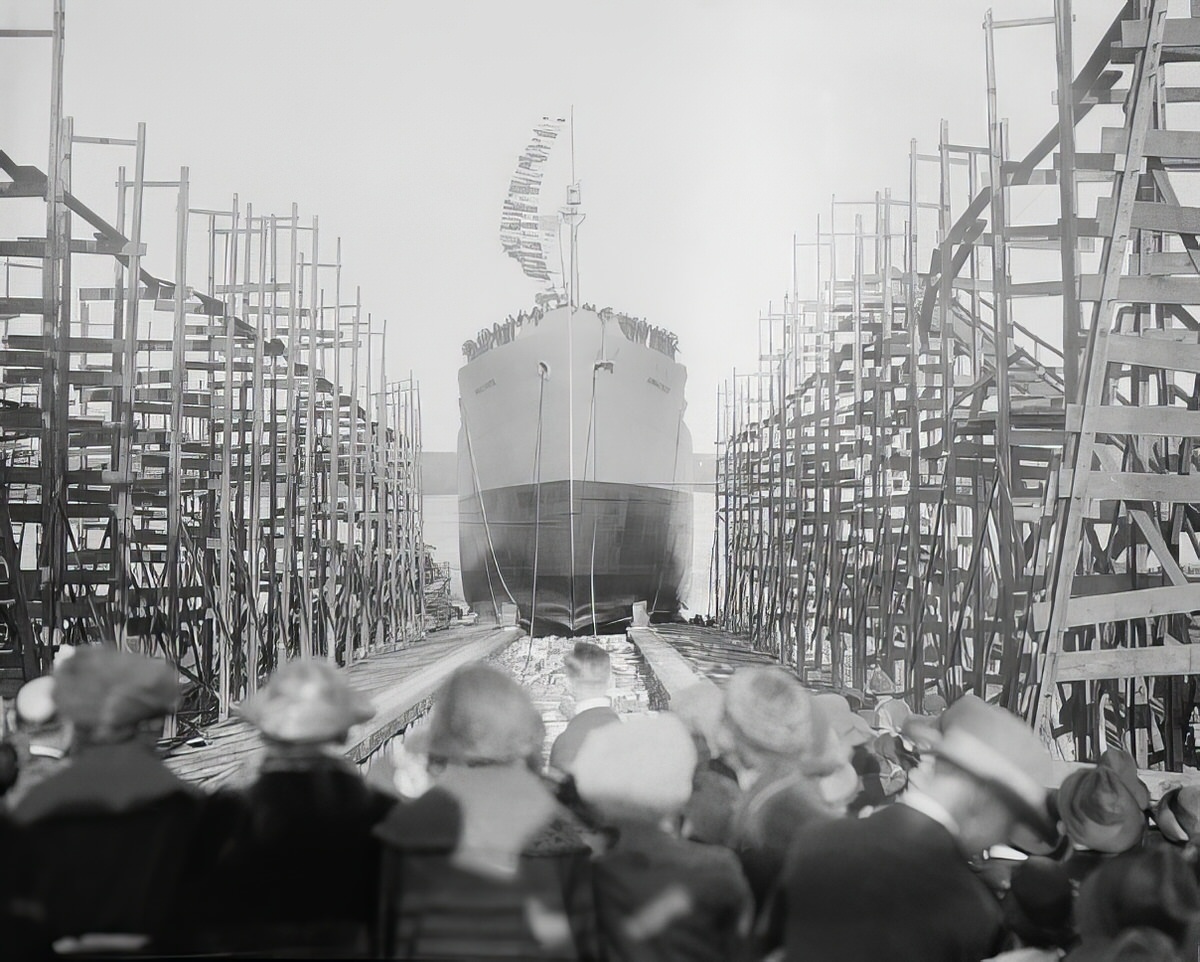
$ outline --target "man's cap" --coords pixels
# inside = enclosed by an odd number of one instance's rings
[[[150,658],[111,647],[79,646],[74,656],[61,663],[55,670],[54,698],[61,716],[79,728],[99,734],[115,733],[150,719],[162,717],[174,711],[180,696],[178,672],[164,660]]]

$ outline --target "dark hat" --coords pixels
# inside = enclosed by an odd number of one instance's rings
[[[75,655],[59,665],[55,672],[54,698],[61,716],[81,729],[100,735],[117,733],[145,720],[162,717],[174,711],[181,693],[177,671],[164,660],[154,659],[104,646],[86,646],[78,649]]]
[[[1047,857],[1031,856],[1014,869],[1005,903],[1005,913],[1009,926],[1026,945],[1049,947],[1068,944],[1073,938],[1072,916],[1073,892],[1070,877],[1061,864]]]
[[[1119,775],[1109,767],[1097,766],[1073,772],[1064,780],[1058,791],[1058,808],[1066,833],[1077,846],[1109,854],[1126,852],[1141,843],[1146,825],[1145,815],[1138,803]]]
[[[1044,834],[1051,834],[1055,828],[1047,807],[1047,786],[1051,779],[1052,762],[1044,746],[1029,726],[1017,716],[968,693],[957,701],[940,717],[940,727],[925,733],[929,740],[928,751],[992,786],[1020,818]]]
[[[725,719],[736,738],[754,748],[778,755],[794,756],[806,760],[818,760],[825,755],[829,731],[824,715],[814,706],[813,697],[794,676],[781,668],[765,666],[750,666],[737,669],[730,677],[725,687]]]
[[[529,758],[541,751],[544,738],[544,724],[526,691],[509,675],[482,662],[475,662],[456,669],[436,697],[430,723],[429,757],[461,764],[506,763]]]
[[[1099,760],[1098,764],[1114,771],[1120,778],[1122,782],[1130,792],[1142,810],[1147,811],[1151,808],[1149,789],[1139,777],[1136,761],[1129,753],[1120,748],[1110,747],[1104,752]]]
[[[1153,816],[1164,838],[1176,843],[1185,843],[1200,834],[1200,785],[1175,786],[1164,793],[1154,810]]]

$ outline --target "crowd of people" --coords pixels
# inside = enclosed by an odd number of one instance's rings
[[[1154,805],[1131,757],[1117,749],[1072,772],[1056,790],[1048,751],[1023,720],[970,694],[946,704],[931,693],[914,714],[880,669],[869,680],[874,704],[856,711],[840,693],[811,691],[778,666],[739,667],[721,687],[706,680],[672,695],[668,711],[622,716],[612,709],[610,658],[602,646],[580,641],[563,661],[575,714],[549,747],[542,717],[518,681],[485,662],[459,667],[436,696],[432,716],[365,777],[338,749],[374,709],[326,662],[287,663],[239,709],[265,745],[261,765],[250,785],[208,792],[180,780],[153,750],[162,720],[178,702],[178,678],[166,663],[105,647],[84,647],[17,694],[13,732],[0,753],[0,954],[4,959],[132,956],[313,958],[671,960],[830,962],[1012,960],[1190,960],[1200,944],[1200,787],[1173,787]]]

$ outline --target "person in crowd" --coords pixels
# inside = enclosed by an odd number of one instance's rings
[[[196,935],[206,950],[248,952],[267,957],[346,957],[368,954],[376,906],[378,847],[371,831],[393,805],[393,798],[370,787],[340,750],[352,726],[372,718],[375,709],[327,661],[298,659],[282,666],[262,689],[242,703],[237,712],[256,729],[265,747],[260,767],[251,786],[213,799],[207,825],[224,843],[206,871],[194,873],[212,879],[197,886],[204,930]]]
[[[596,957],[595,934],[587,849],[539,772],[545,727],[528,694],[507,674],[481,662],[457,669],[437,696],[430,724],[428,752],[434,785],[417,799],[397,805],[375,831],[384,848],[378,948],[386,957],[432,959],[568,959]]]
[[[832,773],[844,759],[835,758],[830,749],[832,739],[826,719],[815,705],[812,694],[790,673],[775,666],[751,666],[737,669],[725,685],[724,727],[730,746],[725,755],[736,771],[743,792],[732,815],[730,835],[733,850],[738,855],[760,910],[778,881],[788,847],[796,833],[810,823],[829,819],[833,813],[820,794],[815,779]]]
[[[142,949],[169,926],[200,815],[200,794],[175,776],[153,752],[164,716],[175,709],[179,693],[178,673],[164,661],[144,657],[107,646],[85,646],[55,669],[54,699],[60,716],[73,727],[73,741],[68,762],[27,790],[12,809],[17,863],[24,865],[15,895],[33,910],[48,940],[84,940],[100,934],[122,934],[118,948]]]
[[[1103,763],[1069,773],[1057,791],[1057,808],[1064,831],[1071,843],[1071,851],[1064,864],[1076,887],[1105,862],[1113,857],[1140,847],[1146,832],[1146,817],[1139,800],[1117,771],[1108,764]]]
[[[752,897],[737,860],[727,849],[679,838],[680,815],[691,794],[698,756],[688,729],[673,714],[665,713],[599,729],[583,745],[572,769],[580,796],[617,832],[613,849],[597,857],[594,867],[596,907],[601,942],[609,962],[725,962],[740,957],[752,912]]]
[[[1069,950],[1077,941],[1073,921],[1074,894],[1069,876],[1059,862],[1046,856],[1031,856],[1017,866],[1011,873],[1008,890],[1002,903],[1006,925],[1020,947],[1046,949],[1056,952]]]
[[[1189,944],[1194,938],[1200,914],[1200,890],[1193,871],[1176,849],[1164,846],[1119,855],[1102,864],[1082,883],[1076,903],[1077,928],[1084,949],[1095,951],[1095,947],[1109,944],[1130,930],[1154,930],[1166,936],[1171,946],[1171,953],[1160,957],[1170,958],[1182,951],[1187,958],[1195,958],[1195,946]]]
[[[54,697],[55,680],[51,674],[30,680],[20,688],[14,701],[15,731],[12,742],[17,757],[18,775],[15,783],[5,797],[5,802],[10,808],[18,803],[32,787],[63,766],[72,737],[72,727],[60,719]]]
[[[1172,786],[1165,791],[1154,808],[1153,816],[1162,838],[1171,843],[1184,846],[1185,856],[1194,864],[1198,861],[1196,840],[1200,840],[1200,785]]]
[[[566,728],[553,742],[549,759],[550,767],[560,773],[569,773],[573,761],[585,739],[594,730],[620,721],[620,717],[612,707],[609,692],[612,687],[611,658],[605,649],[591,642],[578,642],[563,661],[569,690],[574,699],[574,713]]]
[[[724,699],[721,690],[709,680],[705,679],[678,692],[671,698],[670,709],[690,732],[697,755],[691,796],[684,807],[683,833],[688,839],[729,846],[732,814],[740,796],[736,771],[720,757],[721,747],[728,741],[724,736]]]
[[[853,711],[846,697],[830,691],[815,696],[815,702],[829,726],[834,743],[839,746],[838,765],[834,772],[821,778],[818,784],[822,797],[838,813],[856,813],[869,804],[873,807],[883,803],[884,797],[879,776],[880,767],[877,759],[869,749],[875,736],[864,718]]]
[[[1044,746],[1020,718],[968,694],[946,712],[942,729],[929,748],[935,761],[918,786],[911,785],[898,803],[884,807],[866,818],[827,821],[802,827],[790,849],[780,904],[785,930],[785,959],[809,962],[870,962],[884,958],[894,962],[964,962],[988,958],[1003,946],[1004,927],[1000,904],[972,869],[969,858],[1009,838],[1014,825],[1023,820],[1044,831],[1051,830],[1045,800],[1052,765]]]

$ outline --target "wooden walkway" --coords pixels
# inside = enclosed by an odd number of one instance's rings
[[[451,672],[463,664],[497,654],[522,635],[518,629],[475,625],[452,628],[396,651],[371,657],[352,666],[345,672],[352,686],[370,696],[377,710],[375,717],[351,730],[346,749],[347,758],[360,762],[427,710],[436,691]],[[180,777],[210,789],[246,784],[255,776],[263,746],[255,730],[240,719],[232,718],[209,729],[205,747],[176,749],[165,761]]]
[[[721,685],[737,668],[747,665],[776,664],[771,656],[750,649],[748,644],[721,630],[688,625],[666,624],[628,629],[627,635],[645,660],[652,679],[650,685],[652,706],[658,709],[667,708],[673,694],[693,684],[706,681]]]

